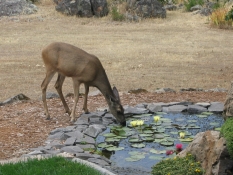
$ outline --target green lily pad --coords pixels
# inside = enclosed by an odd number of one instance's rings
[[[156,154],[162,154],[166,153],[166,150],[161,150],[151,149],[150,152]]]
[[[155,139],[163,139],[165,137],[164,134],[156,134],[154,135]]]
[[[132,144],[131,146],[135,148],[144,148],[146,145],[142,143],[140,144]]]
[[[154,114],[159,115],[164,115],[168,113],[163,112],[157,112]]]
[[[217,128],[214,129],[217,131],[221,131],[221,127]]]
[[[210,112],[203,112],[200,114],[205,115],[212,115],[214,113]]]
[[[178,132],[174,131],[172,132],[169,133],[171,134],[178,135]]]
[[[156,160],[162,160],[164,158],[160,156],[149,156],[149,159]]]
[[[107,147],[106,150],[111,151],[116,151],[123,150],[125,148],[123,147],[119,147],[113,146],[111,147]]]
[[[143,141],[138,138],[131,138],[130,137],[129,142],[134,143],[138,143]]]
[[[197,120],[187,120],[187,122],[193,123],[197,122]]]
[[[138,134],[142,137],[149,137],[153,136],[153,134],[149,134],[141,133],[143,134]]]
[[[202,118],[207,118],[209,116],[201,114],[200,115],[196,115],[197,117]]]
[[[118,136],[113,133],[106,133],[104,134],[103,135],[103,136],[108,138],[113,137],[114,137]]]
[[[144,130],[143,133],[146,134],[152,134],[155,133],[151,130]]]
[[[145,141],[151,142],[149,141],[154,141],[154,138],[152,137],[145,137],[141,138]]]
[[[103,148],[112,147],[113,145],[105,143],[106,142],[101,142],[103,143],[99,143],[98,146],[99,148]]]
[[[152,142],[159,143],[163,141],[163,139],[162,139],[154,139],[154,141]]]
[[[161,145],[166,146],[173,146],[174,144],[174,142],[168,141],[164,141],[160,142]]]
[[[181,122],[185,120],[184,118],[179,118],[175,119],[175,121]]]
[[[218,126],[220,124],[216,122],[212,122],[208,124],[212,125],[210,126]]]
[[[119,142],[121,140],[117,138],[106,138],[105,141],[108,142]]]

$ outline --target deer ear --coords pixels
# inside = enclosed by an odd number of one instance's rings
[[[120,99],[118,91],[114,85],[113,89],[113,93],[117,101],[118,100],[120,103]]]

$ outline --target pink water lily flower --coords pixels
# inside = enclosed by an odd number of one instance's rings
[[[166,155],[171,155],[175,152],[172,150],[167,150],[166,153]]]
[[[183,147],[183,145],[181,144],[176,144],[176,147],[177,151],[181,151]]]

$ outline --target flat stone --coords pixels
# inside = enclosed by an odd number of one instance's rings
[[[88,149],[95,149],[95,146],[92,144],[76,144],[76,146],[78,146],[83,149],[85,150]]]
[[[74,129],[66,128],[57,128],[53,130],[50,132],[50,135],[54,135],[56,133],[60,132],[67,133],[65,132],[70,132]]]
[[[58,132],[54,134],[49,136],[48,139],[49,140],[65,140],[69,137],[65,135],[64,132]]]
[[[200,113],[208,111],[207,108],[197,105],[188,105],[187,112],[194,114],[195,113]]]
[[[147,107],[147,109],[151,112],[156,113],[157,112],[161,112],[162,110],[162,106],[160,104],[152,103],[153,104],[149,104]]]
[[[110,165],[109,164],[109,163],[101,159],[91,158],[90,158],[86,160],[88,160],[88,161],[99,165],[102,166],[102,167]]]
[[[223,112],[224,104],[220,102],[212,102],[211,101],[210,106],[208,109],[209,112],[220,113],[222,113]]]
[[[34,155],[43,154],[45,152],[37,150],[36,150],[27,154],[30,155]]]
[[[161,111],[166,112],[177,113],[187,111],[187,106],[181,105],[173,105],[175,106],[163,107],[163,110]]]
[[[124,112],[124,114],[128,115],[130,114],[134,115],[132,114],[144,114],[149,112],[149,110],[145,108],[141,108],[131,107],[130,106],[126,108]]]
[[[102,126],[104,125],[90,125],[92,126],[88,126],[90,127],[86,129],[83,133],[91,137],[96,138],[99,134],[99,133],[103,132],[104,128],[105,129],[107,128]]]
[[[66,146],[62,148],[61,147],[61,152],[65,152],[73,154],[82,153],[84,152],[84,150],[78,146]]]
[[[98,124],[102,124],[102,116],[92,115],[94,116],[89,117],[88,120],[89,124],[94,124],[92,123]]]
[[[75,144],[76,138],[77,137],[71,137],[67,139],[66,140],[64,143],[65,146],[73,146]]]
[[[76,138],[83,137],[83,133],[81,131],[77,130],[70,132],[64,134],[68,137],[72,137]]]
[[[2,104],[0,106],[13,103],[14,102],[26,100],[30,100],[31,99],[23,94],[19,94],[17,95],[12,97],[0,103]]]
[[[56,155],[60,153],[60,150],[44,150],[44,152],[45,154]]]
[[[77,125],[76,130],[82,132],[87,128],[88,128],[88,125]]]
[[[201,102],[194,104],[197,105],[207,108],[210,106],[210,103],[204,102]]]
[[[92,154],[84,152],[85,153],[80,153],[76,154],[75,158],[76,157],[84,160],[86,160],[90,158],[95,158],[95,154]]]
[[[78,144],[84,144],[82,143],[89,144],[95,144],[95,141],[92,137],[85,135],[83,137],[77,138],[75,143]]]

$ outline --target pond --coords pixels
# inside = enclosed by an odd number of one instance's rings
[[[173,113],[167,113],[159,112],[161,113],[151,114],[135,115],[129,118],[127,122],[127,127],[122,127],[115,125],[110,126],[102,133],[97,137],[96,141],[98,145],[98,150],[100,151],[108,158],[112,161],[111,170],[115,173],[121,175],[125,174],[130,175],[143,175],[150,174],[152,166],[154,165],[163,159],[175,156],[181,149],[185,149],[197,133],[209,130],[219,130],[224,121],[221,115],[205,112],[201,114]],[[180,149],[177,147],[183,147]]]

